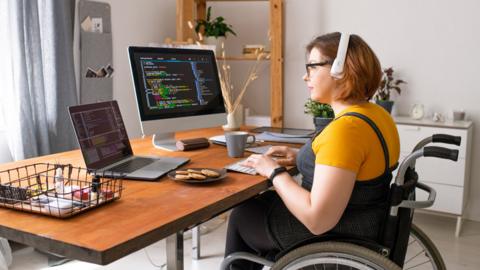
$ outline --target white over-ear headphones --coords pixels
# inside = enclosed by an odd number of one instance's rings
[[[348,47],[350,34],[346,33],[342,33],[340,39],[336,57],[333,63],[330,71],[330,75],[335,78],[340,79],[343,77],[343,70],[346,57],[347,49]]]

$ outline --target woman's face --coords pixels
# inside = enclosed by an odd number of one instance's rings
[[[333,99],[333,94],[335,86],[334,78],[330,74],[331,63],[326,63],[329,59],[323,56],[317,48],[313,48],[310,53],[308,59],[308,64],[320,64],[307,67],[308,72],[302,77],[307,84],[308,89],[310,92],[310,98],[313,100],[318,102],[330,104]],[[322,65],[323,62],[326,65]]]

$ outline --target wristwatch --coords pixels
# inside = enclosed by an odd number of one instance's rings
[[[287,171],[286,167],[280,166],[282,167],[279,167],[275,168],[268,179],[271,182],[273,182],[273,179],[278,175],[282,173],[287,172]]]

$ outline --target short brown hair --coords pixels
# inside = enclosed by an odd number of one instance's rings
[[[363,39],[357,35],[350,35],[343,73],[343,77],[337,81],[337,86],[341,89],[340,93],[336,96],[336,100],[367,100],[371,99],[375,92],[379,87],[382,75],[380,62],[373,51]],[[308,44],[306,48],[309,54],[313,48],[317,49],[332,63],[336,56],[341,35],[338,31],[317,37]]]

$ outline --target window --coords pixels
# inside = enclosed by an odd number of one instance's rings
[[[8,100],[8,96],[12,93],[11,88],[12,90],[13,82],[12,64],[11,59],[12,59],[11,50],[11,39],[9,34],[9,26],[8,5],[8,1],[0,1],[0,59],[3,59],[0,62],[0,94],[2,97],[3,102],[0,102],[0,131],[4,130],[5,124],[5,120],[7,108],[5,108],[5,100]]]

